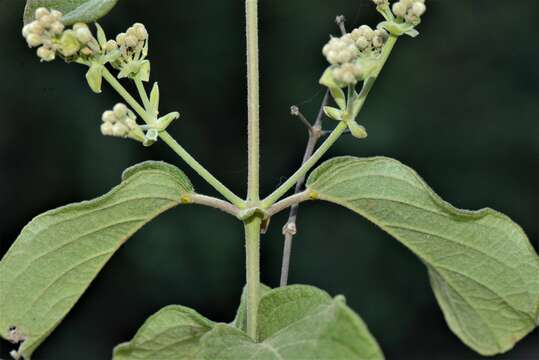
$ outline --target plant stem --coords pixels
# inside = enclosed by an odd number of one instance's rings
[[[133,82],[135,82],[137,89],[141,98],[143,102],[144,107],[145,107],[147,112],[152,110],[151,109],[150,101],[149,99],[145,88],[144,87],[143,82],[140,80],[137,79]]]
[[[259,199],[259,171],[260,149],[259,108],[259,70],[258,37],[258,0],[245,0],[246,27],[248,106],[248,193],[247,200],[250,205],[258,205]],[[245,222],[245,230],[247,301],[247,334],[256,341],[257,324],[260,284],[260,245],[261,217],[253,216]]]
[[[343,121],[341,121],[324,142],[320,146],[317,150],[294,174],[277,189],[262,201],[262,207],[266,209],[268,208],[278,200],[300,180],[304,177],[307,173],[320,159],[338,139],[344,132],[347,128],[347,124]]]
[[[258,307],[260,298],[260,237],[261,217],[255,216],[249,219],[245,224],[245,237],[246,259],[246,271],[247,293],[247,333],[252,339],[257,340]]]
[[[259,108],[259,76],[258,31],[258,0],[246,0],[246,29],[247,51],[247,68],[248,90],[248,201],[259,201],[259,169],[260,151]]]
[[[236,195],[217,179],[197,161],[167,132],[164,131],[159,134],[160,138],[196,172],[205,180],[228,200],[233,204],[239,207],[244,207],[244,201]],[[147,112],[129,93],[106,68],[103,71],[103,77],[148,125],[150,125],[155,121],[154,117]]]

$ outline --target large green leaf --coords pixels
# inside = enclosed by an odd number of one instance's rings
[[[117,346],[114,351],[113,360],[163,360],[194,359],[199,350],[199,339],[214,326],[214,323],[200,315],[195,311],[185,307],[173,305],[164,308],[147,320],[130,342]]]
[[[413,170],[394,160],[381,157],[366,159],[344,157],[331,160],[323,164],[311,174],[307,186],[317,198],[345,206],[373,222],[413,251],[427,266],[434,292],[450,328],[466,344],[481,354],[488,355],[505,352],[536,327],[539,321],[539,258],[521,228],[506,216],[491,209],[485,209],[474,212],[456,209],[436,195]]]
[[[80,22],[90,23],[106,15],[116,4],[119,0],[27,0],[27,1],[24,11],[23,21],[26,24],[34,20],[34,14],[36,9],[43,7],[60,11],[64,14],[63,20],[64,24],[69,25]]]
[[[326,293],[313,287],[296,285],[269,291],[261,300],[259,310],[258,343],[238,328],[225,324],[219,324],[201,338],[201,351],[197,358],[207,360],[241,360],[245,359],[284,360],[309,359],[348,359],[373,360],[384,359],[379,347],[360,318],[345,305],[344,298],[340,297],[333,299]]]
[[[107,194],[94,200],[71,205],[47,212],[37,217],[28,224],[0,262],[0,336],[13,342],[23,340],[19,351],[26,359],[54,329],[74,305],[101,269],[119,247],[134,233],[157,215],[181,202],[182,195],[193,191],[192,185],[182,172],[174,166],[159,162],[148,162],[130,168],[124,173],[122,183]]]

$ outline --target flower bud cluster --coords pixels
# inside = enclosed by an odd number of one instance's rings
[[[125,33],[121,33],[117,35],[115,40],[109,40],[105,46],[105,51],[108,53],[119,52],[120,55],[111,63],[115,68],[120,69],[134,61],[140,61],[145,59],[147,55],[147,51],[149,35],[145,26],[140,23],[136,23],[128,29]]]
[[[112,110],[105,111],[102,116],[101,131],[103,135],[108,136],[122,137],[124,138],[129,137],[140,141],[144,141],[144,134],[137,124],[135,115],[122,103],[118,103]]]
[[[23,37],[25,38],[29,47],[39,47],[36,54],[44,61],[50,61],[54,60],[56,56],[57,46],[54,41],[54,39],[60,36],[64,30],[64,26],[61,21],[62,17],[62,13],[55,10],[50,11],[45,8],[38,8],[35,13],[35,20],[23,27],[22,32]]]
[[[385,30],[381,29],[374,30],[367,25],[363,25],[349,33],[339,38],[331,38],[329,42],[325,45],[322,51],[330,64],[334,66],[333,75],[336,80],[342,83],[349,85],[355,84],[363,78],[363,71],[360,59],[367,57],[375,57],[379,55],[382,47],[386,42],[389,36]]]
[[[425,0],[401,0],[393,4],[392,10],[396,17],[402,19],[408,23],[412,24],[416,24],[420,22],[421,17],[426,11],[426,7]]]
[[[82,23],[74,24],[72,29],[66,29],[62,22],[63,14],[56,10],[49,10],[46,8],[38,8],[35,13],[35,20],[23,27],[22,34],[30,47],[38,47],[37,52],[38,57],[43,61],[53,61],[58,55],[67,60],[75,60],[79,58],[88,58],[99,53],[101,50],[99,44],[86,24]]]

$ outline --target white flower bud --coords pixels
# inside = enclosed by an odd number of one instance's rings
[[[392,8],[393,12],[397,17],[402,18],[406,15],[407,11],[407,7],[400,2],[396,2],[398,3],[394,3]]]
[[[117,42],[113,40],[109,40],[106,44],[104,48],[105,51],[107,52],[111,52],[117,49],[118,47],[118,46]]]
[[[81,54],[88,57],[93,55],[93,51],[89,47],[85,47],[80,50],[80,52]]]
[[[37,51],[37,56],[43,61],[49,62],[54,60],[55,58],[55,52],[52,50],[44,46],[41,46]]]
[[[137,126],[137,124],[135,120],[131,118],[127,118],[124,122],[126,126],[127,126],[129,130],[132,130],[136,128]]]
[[[43,44],[43,38],[39,35],[38,35],[31,33],[26,38],[27,43],[29,47],[36,47],[42,44]]]
[[[40,25],[38,21],[34,21],[29,24],[29,30],[30,32],[38,35],[42,35],[44,33],[45,29]]]
[[[88,28],[89,27],[81,27],[76,30],[75,29],[77,39],[83,44],[86,44],[90,42],[93,38],[93,36],[91,32]]]
[[[109,110],[107,111],[105,111],[102,116],[102,121],[105,123],[112,123],[110,124],[117,122],[118,120],[114,112]]]
[[[124,137],[128,134],[129,130],[125,125],[119,122],[117,122],[117,123],[113,125],[112,132],[114,136],[120,137]]]
[[[47,28],[55,21],[53,17],[49,15],[44,15],[38,19],[39,23],[42,27]]]
[[[31,28],[30,24],[28,24],[24,26],[22,30],[22,34],[25,39],[31,32]]]
[[[54,19],[58,21],[62,19],[63,15],[63,13],[57,10],[52,10],[50,13],[50,14]]]
[[[143,41],[148,39],[148,33],[146,28],[143,24],[139,23],[135,23],[133,26],[134,31],[135,29],[135,36],[139,39],[137,40]]]
[[[104,122],[106,123],[102,123],[100,129],[101,129],[101,133],[106,136],[112,136],[113,134],[113,124],[108,122]]]
[[[121,103],[119,103],[115,105],[113,109],[115,116],[119,119],[124,119],[128,114],[128,110],[127,106]]]
[[[73,29],[75,32],[79,30],[80,29],[84,29],[84,28],[88,29],[88,25],[86,23],[78,22],[80,23],[76,23],[73,25]]]
[[[43,7],[39,7],[41,8],[36,9],[35,13],[35,17],[36,19],[40,19],[45,16],[48,16],[50,14],[48,9]]]
[[[55,35],[60,35],[64,30],[65,26],[59,21],[55,21],[50,27],[51,32]]]
[[[367,25],[363,25],[358,28],[359,34],[366,38],[366,39],[370,41],[373,39],[374,33],[373,29],[369,26]]]
[[[121,46],[125,46],[126,44],[126,36],[128,36],[124,33],[119,33],[116,38],[116,42]]]
[[[426,11],[426,7],[424,3],[420,2],[415,2],[413,5],[411,10],[414,16],[421,17]]]
[[[357,46],[360,50],[364,50],[371,45],[370,44],[370,43],[365,37],[361,36],[356,40],[356,44]]]
[[[133,48],[137,46],[138,42],[138,40],[135,36],[129,35],[127,35],[125,39],[125,43],[127,47]]]

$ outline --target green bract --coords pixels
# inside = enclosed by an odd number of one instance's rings
[[[539,258],[521,228],[506,216],[489,208],[475,212],[456,209],[436,195],[415,172],[397,161],[383,157],[366,159],[344,157],[327,161],[311,174],[307,184],[308,189],[316,193],[315,197],[342,205],[365,217],[401,242],[416,254],[427,267],[434,292],[450,327],[461,340],[481,354],[490,355],[507,351],[537,326],[539,315]]]
[[[115,6],[118,0],[27,0],[23,18],[25,24],[26,24],[34,20],[34,14],[37,9],[42,7],[54,9],[60,11],[64,14],[63,21],[64,25],[70,25],[79,22],[89,23],[95,21],[104,16]]]

